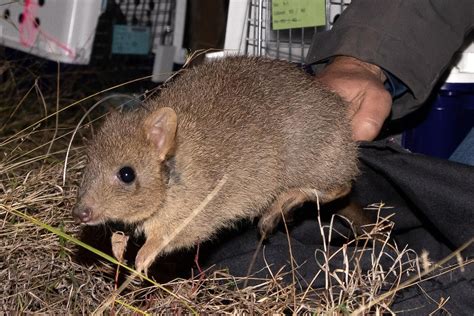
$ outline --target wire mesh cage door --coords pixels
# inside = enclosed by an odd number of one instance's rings
[[[163,81],[162,75],[167,77],[172,70],[175,63],[182,64],[185,58],[185,52],[182,47],[184,34],[186,7],[186,0],[107,0],[107,8],[104,14],[100,17],[94,45],[93,63],[99,67],[123,71],[126,75],[138,72],[148,72],[152,70],[152,81]]]
[[[265,56],[278,59],[284,59],[292,62],[303,63],[311,43],[314,34],[331,28],[335,21],[346,7],[350,4],[350,0],[325,0],[325,17],[326,23],[324,26],[297,28],[291,28],[279,30],[272,29],[272,0],[249,0],[247,14],[248,12],[245,39],[245,49],[243,53],[249,55]]]
[[[172,34],[174,26],[176,4],[176,0],[115,0],[120,7],[121,11],[124,16],[126,24],[128,25],[140,27],[149,27],[151,31],[151,36],[153,44],[151,47],[156,47],[156,45],[172,45]]]

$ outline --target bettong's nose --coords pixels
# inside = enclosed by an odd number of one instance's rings
[[[76,222],[82,223],[86,223],[90,221],[92,218],[92,212],[91,208],[87,207],[76,206],[73,210],[73,217],[75,218]]]

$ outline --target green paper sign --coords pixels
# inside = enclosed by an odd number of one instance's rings
[[[272,18],[273,30],[277,30],[293,28],[311,27],[314,26],[325,25],[326,21],[325,16],[325,0],[272,0]]]

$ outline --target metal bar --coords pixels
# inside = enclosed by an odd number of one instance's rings
[[[258,22],[257,47],[257,54],[258,56],[262,56],[262,34],[263,14],[263,1],[265,0],[259,0],[258,5]]]
[[[290,27],[289,32],[289,47],[288,51],[289,57],[289,61],[291,62],[293,58],[292,53],[292,44],[293,46],[292,39],[292,30]]]
[[[305,56],[304,51],[305,45],[304,32],[304,28],[301,28],[301,63],[305,62],[304,61],[304,54]]]
[[[154,0],[150,0],[149,7],[150,5],[150,10],[153,11],[149,14],[153,16],[154,17],[150,17],[151,21],[152,33],[153,41],[154,43],[157,39],[156,40],[158,29],[158,23],[159,7],[159,3],[155,3],[157,2]],[[154,10],[154,15],[153,13]]]
[[[256,55],[257,41],[257,15],[255,11],[257,10],[256,0],[252,0],[252,21],[250,22],[252,26],[253,33],[252,44],[252,55]]]
[[[331,27],[331,23],[330,18],[331,20],[331,13],[330,15],[331,9],[331,1],[327,0],[326,1],[325,3],[326,5],[325,13],[326,17],[325,30],[329,30]]]
[[[343,14],[342,13],[344,9],[344,4],[345,0],[341,0],[340,5],[340,10],[339,14]],[[334,26],[334,23],[333,24]]]
[[[249,54],[250,38],[252,14],[253,2],[253,0],[249,0],[249,4],[248,8],[249,8],[248,14],[248,18],[247,23],[248,23],[246,40],[247,40],[247,42],[245,46],[245,55],[247,55]]]
[[[146,26],[145,17],[144,19],[145,15],[146,9],[145,10],[146,2],[147,1],[143,0],[141,4],[141,9],[140,22],[141,26]]]
[[[280,39],[281,32],[280,30],[276,30],[276,58],[279,59],[281,58],[280,54],[281,48],[281,37]]]
[[[276,57],[277,59],[280,58],[280,32],[278,29],[276,32]]]

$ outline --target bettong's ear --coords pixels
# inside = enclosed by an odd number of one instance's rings
[[[171,108],[167,107],[163,107],[153,112],[146,118],[144,127],[146,136],[150,141],[158,152],[160,161],[164,161],[167,155],[171,153],[175,145],[175,139],[177,127],[177,116],[175,111]]]

